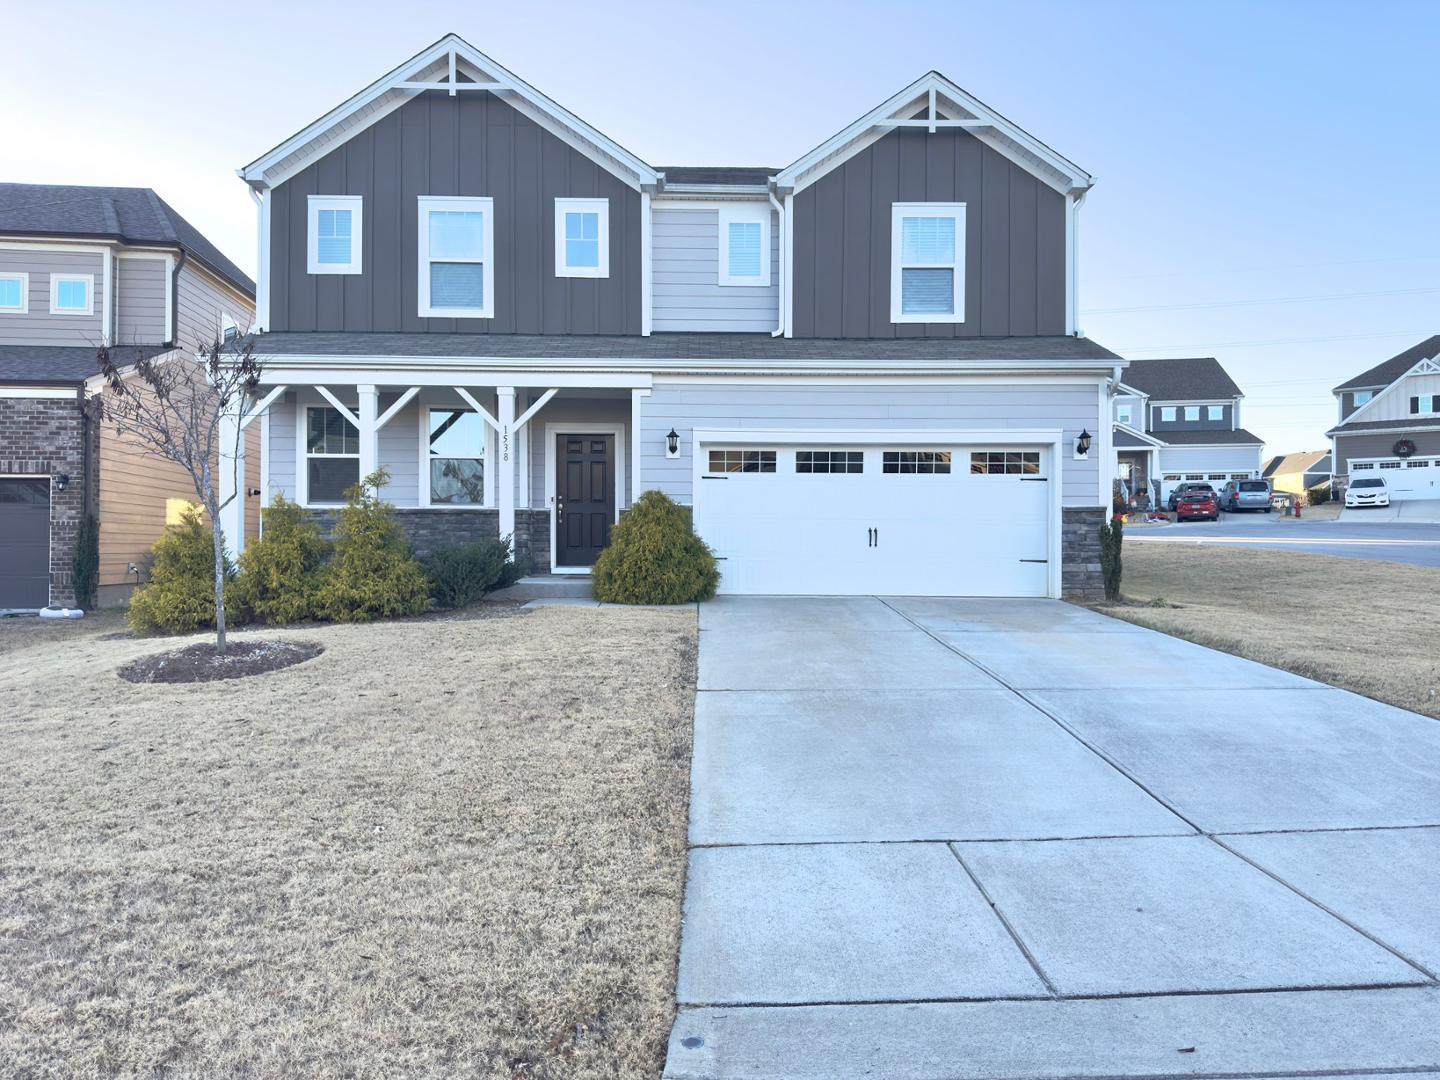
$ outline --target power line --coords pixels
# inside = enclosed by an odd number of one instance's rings
[[[1338,335],[1304,338],[1215,342],[1158,346],[1114,346],[1120,352],[1164,352],[1189,353],[1195,350],[1219,348],[1244,348],[1375,339],[1430,334],[1433,330],[1416,330],[1412,329],[1369,334],[1349,335]]]
[[[1397,290],[1336,294],[1324,294],[1258,299],[1224,301],[1205,303],[1191,303],[1094,309],[1082,309],[1081,314],[1087,315],[1210,309],[1338,300],[1430,294],[1440,292],[1440,288],[1418,288]]]

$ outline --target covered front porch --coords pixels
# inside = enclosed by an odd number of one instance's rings
[[[264,507],[279,495],[313,512],[328,536],[348,488],[380,467],[389,473],[382,497],[396,507],[396,516],[422,559],[445,545],[509,536],[516,556],[534,572],[585,574],[609,541],[610,528],[637,494],[640,411],[650,383],[649,375],[425,370],[337,370],[268,370],[253,402],[226,422],[260,426],[260,459],[247,461],[243,450],[234,471],[222,467],[222,502],[236,491],[258,490]],[[243,533],[226,518],[225,531],[236,556],[243,547]],[[221,517],[233,516],[236,499],[226,502]]]

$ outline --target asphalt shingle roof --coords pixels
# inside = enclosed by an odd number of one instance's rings
[[[0,234],[96,238],[179,247],[240,290],[254,297],[255,283],[204,236],[151,189],[140,188],[0,183]]]
[[[1197,445],[1248,445],[1263,444],[1264,440],[1245,429],[1198,430],[1151,432],[1153,436],[1172,446]]]
[[[749,167],[658,166],[657,170],[665,175],[665,184],[733,186],[767,186],[769,177],[779,173],[780,168]]]
[[[1343,424],[1331,429],[1327,434],[1350,434],[1378,430],[1428,429],[1440,427],[1440,417],[1406,417],[1402,419],[1367,421]]]
[[[1240,394],[1239,387],[1214,357],[1131,360],[1120,378],[1122,382],[1158,401],[1215,400],[1232,398]]]
[[[95,346],[28,346],[0,345],[0,383],[36,385],[77,385],[100,371]],[[115,348],[112,352],[120,366],[125,366],[145,356],[157,355],[165,349],[128,346]]]
[[[855,360],[898,361],[1115,360],[1119,357],[1090,339],[1065,336],[988,338],[809,339],[773,337],[767,334],[705,333],[665,333],[648,336],[379,333],[274,333],[257,336],[254,352],[263,356],[326,356],[477,357],[513,359],[712,360],[718,361]]]
[[[1262,478],[1269,478],[1278,473],[1306,473],[1315,470],[1316,466],[1329,457],[1329,450],[1299,452],[1273,457],[1266,462],[1262,471]]]
[[[1353,389],[1386,387],[1399,378],[1422,359],[1430,359],[1440,355],[1440,334],[1437,334],[1367,370],[1334,388],[1335,392]]]

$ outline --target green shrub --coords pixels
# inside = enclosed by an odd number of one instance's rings
[[[319,618],[345,622],[362,622],[376,618],[418,614],[428,607],[428,584],[423,570],[411,552],[403,532],[394,519],[393,507],[381,499],[379,493],[389,476],[383,468],[371,474],[347,491],[347,504],[339,513],[333,559],[324,571],[316,598],[315,613]]]
[[[151,580],[132,593],[127,616],[130,625],[139,632],[185,633],[215,625],[214,585],[215,561],[213,532],[196,509],[188,509],[183,513],[179,524],[168,528],[152,550]],[[233,568],[227,565],[225,569],[227,580],[233,576]]]
[[[510,543],[508,538],[449,546],[438,549],[425,565],[431,596],[439,608],[459,608],[482,599],[489,592],[512,585],[522,575],[521,570],[510,557]]]
[[[1319,506],[1329,501],[1331,493],[1328,484],[1309,488],[1306,493],[1307,499],[1308,506]]]
[[[1122,566],[1123,523],[1119,518],[1102,523],[1100,527],[1100,558],[1106,599],[1113,601],[1120,599]]]
[[[274,625],[301,621],[315,616],[323,562],[328,548],[317,526],[297,504],[276,495],[271,506],[263,510],[263,528],[261,537],[247,545],[239,560],[239,570],[233,593],[235,610],[246,617]]]
[[[99,559],[98,524],[93,515],[86,515],[79,527],[73,561],[73,579],[76,605],[84,610],[94,607],[98,580]]]
[[[610,545],[602,552],[593,569],[592,582],[595,598],[605,602],[628,604],[678,604],[713,598],[721,578],[712,550],[695,534],[689,512],[658,491],[648,491],[628,510],[613,530]]]

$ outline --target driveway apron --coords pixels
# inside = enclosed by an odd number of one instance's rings
[[[674,1026],[665,1075],[672,1078],[1295,1074],[1440,1071],[1440,857],[1440,723],[1053,600],[726,597],[702,606],[687,888]]]

